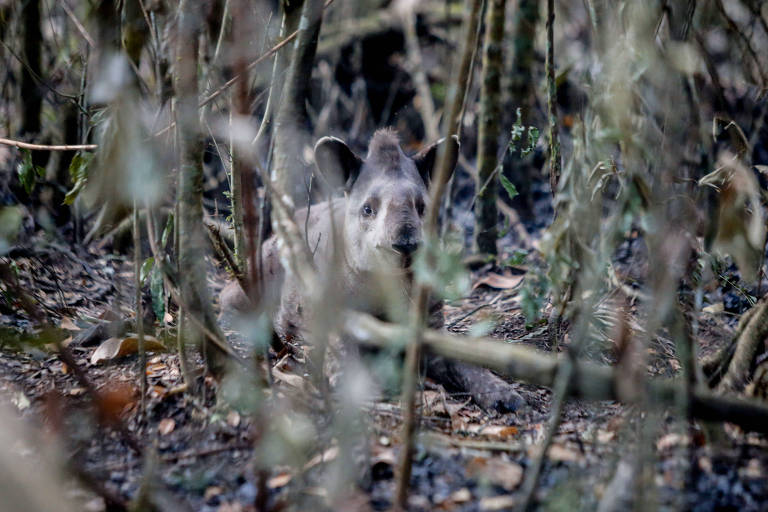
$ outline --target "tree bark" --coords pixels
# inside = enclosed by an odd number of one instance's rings
[[[192,0],[182,0],[179,9],[175,81],[177,128],[178,132],[179,170],[178,202],[179,206],[179,269],[184,278],[180,284],[181,294],[186,307],[185,313],[200,319],[207,329],[224,339],[213,315],[207,288],[207,276],[204,258],[207,245],[203,228],[202,193],[202,155],[203,143],[198,114],[198,39],[202,21],[200,13]],[[219,374],[223,371],[224,353],[213,343],[205,341],[201,331],[195,323],[189,322],[189,337],[199,344],[213,374]]]
[[[561,171],[561,163],[560,146],[557,113],[557,93],[555,81],[554,58],[554,0],[547,0],[547,44],[546,63],[545,63],[547,83],[547,100],[549,132],[550,170],[550,184],[553,197],[556,193]]]
[[[41,127],[42,93],[39,81],[42,77],[42,40],[40,10],[40,0],[28,0],[23,2],[21,14],[24,30],[23,49],[24,53],[23,58],[25,63],[22,67],[21,72],[22,123],[20,133],[27,137],[33,137],[40,133]]]
[[[534,49],[536,30],[539,20],[539,0],[519,0],[514,21],[513,55],[509,75],[509,81],[507,89],[511,108],[506,109],[503,114],[504,133],[509,132],[516,120],[516,107],[521,108],[522,118],[528,124],[534,124],[527,121],[532,118],[536,78],[532,75],[536,55]],[[531,184],[536,170],[529,160],[525,160],[516,152],[505,152],[503,173],[515,186],[519,194],[511,204],[519,208],[519,214],[527,219],[533,216],[533,202],[531,196]]]
[[[496,207],[498,178],[495,172],[498,166],[501,106],[501,78],[503,70],[503,50],[504,24],[506,0],[490,0],[486,14],[486,28],[482,62],[482,82],[478,142],[478,178],[476,186],[478,191],[475,206],[476,225],[475,230],[475,239],[478,251],[489,254],[496,254],[497,228],[498,212]]]
[[[272,179],[278,183],[280,192],[286,194],[293,200],[294,205],[308,201],[309,173],[310,169],[302,159],[303,148],[312,146],[311,136],[305,102],[309,91],[312,67],[314,60],[322,18],[323,0],[306,0],[303,6],[299,26],[299,33],[294,44],[279,108],[275,128],[274,162]]]

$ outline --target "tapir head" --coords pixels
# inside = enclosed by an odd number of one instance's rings
[[[444,140],[429,145],[411,157],[407,156],[401,148],[396,132],[390,129],[381,129],[373,135],[365,159],[360,158],[340,139],[329,137],[320,138],[315,147],[315,158],[319,171],[329,181],[341,179],[344,184],[346,204],[343,232],[348,262],[356,271],[376,271],[386,267],[409,267],[413,254],[423,241],[423,220],[429,199],[428,189],[439,147]],[[458,140],[453,136],[448,143],[454,145],[453,158],[450,168],[452,173],[458,154]]]

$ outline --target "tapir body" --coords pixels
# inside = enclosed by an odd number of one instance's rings
[[[263,294],[258,304],[270,312],[276,332],[283,339],[301,336],[302,327],[311,322],[319,304],[325,316],[333,308],[346,307],[387,319],[400,319],[411,303],[412,279],[410,269],[412,257],[423,239],[423,217],[429,201],[428,189],[440,142],[431,145],[410,158],[402,151],[395,131],[384,129],[376,132],[370,142],[366,159],[359,158],[340,139],[325,137],[315,145],[315,159],[320,175],[332,186],[334,182],[344,187],[344,195],[298,210],[294,219],[298,226],[306,229],[305,238],[316,268],[333,283],[328,283],[333,292],[327,299],[337,303],[332,305],[308,298],[294,276],[283,268],[280,257],[279,240],[275,237],[268,239],[262,247]],[[524,402],[509,384],[485,369],[429,355],[426,364],[427,374],[450,389],[469,393],[477,403],[487,409],[514,410]],[[222,292],[220,300],[222,313],[244,309],[249,302],[237,283],[230,283]],[[442,327],[442,310],[440,301],[432,300],[430,304],[430,327]],[[457,145],[455,138],[446,143]]]

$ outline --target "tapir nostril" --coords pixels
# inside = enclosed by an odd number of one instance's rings
[[[409,256],[413,254],[418,248],[418,243],[409,241],[407,242],[401,242],[393,243],[392,246],[393,249],[404,256]]]

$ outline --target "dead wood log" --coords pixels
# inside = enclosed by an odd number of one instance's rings
[[[435,354],[490,368],[503,376],[535,385],[551,387],[554,383],[561,359],[527,347],[505,343],[488,338],[461,337],[434,330],[424,330],[422,339],[424,348]],[[746,430],[768,433],[768,407],[752,401],[733,397],[719,396],[705,390],[693,390],[689,398],[691,416],[706,421],[726,421],[737,425]],[[638,391],[634,396],[623,393],[620,398],[615,382],[622,377],[615,373],[613,368],[578,359],[575,365],[572,383],[568,390],[571,397],[592,400],[620,400],[631,404],[643,395]],[[380,321],[368,315],[357,313],[348,313],[344,322],[344,332],[359,343],[382,346],[403,346],[403,342],[408,339],[409,330],[405,327]],[[671,379],[656,379],[648,381],[648,395],[651,401],[661,406],[674,406],[677,402],[682,381]]]

